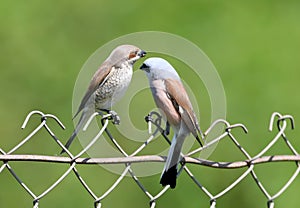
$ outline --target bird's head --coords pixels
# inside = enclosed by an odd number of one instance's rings
[[[145,56],[146,54],[146,52],[142,50],[135,46],[131,45],[120,45],[112,51],[109,57],[110,61],[112,61],[112,63],[117,65],[127,62],[132,65],[139,59]]]
[[[146,59],[142,65],[140,67],[141,70],[145,71],[146,74],[149,80],[162,79],[180,79],[179,76],[176,71],[169,62],[164,59],[156,57],[152,57],[147,59]]]

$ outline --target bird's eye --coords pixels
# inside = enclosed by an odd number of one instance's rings
[[[148,73],[150,73],[150,66],[146,65],[148,64],[143,63],[140,67],[140,69]]]
[[[144,63],[140,66],[140,69],[149,69],[149,66]]]

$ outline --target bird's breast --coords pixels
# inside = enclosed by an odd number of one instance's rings
[[[113,68],[104,81],[98,88],[95,93],[95,100],[96,108],[106,109],[110,109],[113,104],[121,99],[125,93],[130,83],[132,76],[133,72],[132,70],[132,66],[128,65],[122,65],[122,67],[120,68]]]

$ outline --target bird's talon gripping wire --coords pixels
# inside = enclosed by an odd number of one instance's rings
[[[115,125],[119,125],[121,120],[120,119],[120,118],[115,111],[109,111],[109,114],[111,114],[111,118],[109,119],[111,119],[113,124]]]

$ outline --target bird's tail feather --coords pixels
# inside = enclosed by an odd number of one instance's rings
[[[172,140],[171,146],[169,151],[167,159],[165,165],[164,170],[161,177],[160,184],[164,185],[162,186],[169,185],[170,185],[171,188],[175,188],[176,184],[177,172],[177,166],[180,160],[180,156],[183,143],[186,136],[185,134],[180,134],[180,133],[177,135],[175,134]]]
[[[80,130],[87,121],[91,115],[91,112],[87,111],[83,111],[77,124],[72,134],[65,145],[66,148],[68,149]],[[65,150],[63,149],[60,154],[66,153],[65,152]]]
[[[176,187],[177,170],[177,165],[175,165],[173,166],[167,170],[164,170],[164,171],[162,175],[160,180],[160,184],[163,186],[170,185],[170,186],[172,189]]]

